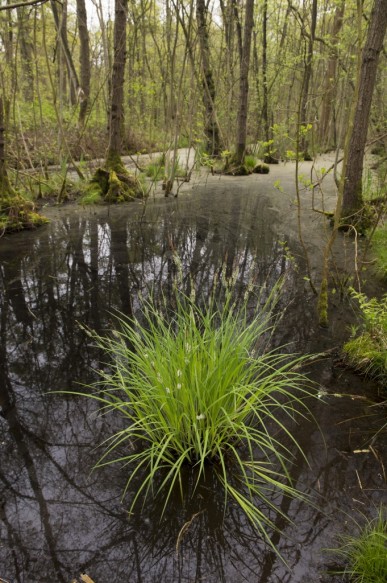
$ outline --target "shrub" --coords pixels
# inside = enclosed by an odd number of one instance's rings
[[[278,351],[266,351],[267,337],[272,331],[272,310],[275,294],[251,317],[247,308],[247,299],[239,310],[228,292],[222,308],[212,298],[204,309],[199,307],[193,300],[176,291],[174,312],[169,315],[165,309],[158,309],[153,300],[143,303],[143,324],[138,319],[126,320],[119,316],[119,330],[115,330],[110,337],[102,337],[94,332],[88,332],[94,340],[111,358],[108,371],[101,371],[93,393],[87,395],[103,405],[104,411],[121,415],[126,419],[125,428],[106,440],[106,450],[96,467],[119,461],[131,466],[126,487],[127,491],[136,476],[141,476],[140,485],[131,503],[131,509],[140,497],[145,497],[155,488],[156,478],[160,478],[155,494],[163,492],[165,510],[174,487],[178,485],[182,491],[182,469],[189,464],[196,469],[197,483],[211,467],[225,491],[225,499],[231,498],[239,505],[269,544],[273,546],[267,531],[276,527],[267,514],[281,513],[271,498],[273,491],[280,490],[287,496],[303,497],[291,484],[288,466],[292,456],[291,449],[300,451],[300,447],[286,424],[286,418],[303,417],[308,412],[304,399],[312,393],[312,383],[298,370],[308,357],[282,354]]]

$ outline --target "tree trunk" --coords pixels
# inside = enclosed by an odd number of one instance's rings
[[[2,206],[1,203],[9,200],[10,196],[14,194],[14,192],[10,185],[8,177],[6,162],[5,141],[5,126],[4,113],[3,100],[0,96],[0,210]]]
[[[362,184],[363,162],[372,99],[376,78],[379,56],[382,49],[387,26],[387,0],[375,0],[371,16],[365,45],[362,52],[361,66],[357,92],[355,96],[356,100],[353,123],[350,124],[349,131],[350,133],[347,158],[347,162],[343,170],[342,208],[337,209],[338,217],[350,217],[357,213],[362,207]]]
[[[121,171],[123,167],[121,159],[121,154],[124,120],[124,82],[126,58],[126,32],[128,9],[128,0],[115,0],[114,44],[113,68],[111,79],[111,89],[109,119],[109,142],[107,154],[106,165],[109,168]]]
[[[270,163],[273,161],[270,149],[270,145],[269,143],[271,138],[270,134],[269,113],[268,84],[267,42],[267,32],[268,10],[268,0],[264,0],[262,17],[263,21],[262,26],[262,65],[263,87],[262,119],[264,127],[264,135],[266,144],[264,154],[264,163]]]
[[[240,67],[240,83],[239,102],[237,124],[237,139],[235,157],[234,161],[236,165],[242,165],[243,163],[246,148],[247,130],[247,123],[248,101],[249,90],[248,77],[250,61],[251,43],[252,32],[254,21],[254,0],[246,0],[244,32],[242,55]]]
[[[90,66],[90,50],[89,35],[87,25],[87,14],[85,0],[77,0],[77,18],[80,46],[80,54],[79,58],[80,66],[80,80],[81,86],[79,90],[79,95],[80,107],[78,120],[80,127],[84,126],[89,106],[91,69]]]
[[[305,126],[308,124],[308,106],[309,88],[312,75],[312,67],[314,44],[317,19],[317,0],[313,0],[312,9],[310,32],[308,39],[308,46],[305,64],[304,75],[302,87],[302,91],[300,115],[301,124]],[[305,159],[310,159],[310,155],[308,152],[308,146],[307,133],[303,131],[301,135],[300,149]]]
[[[208,26],[207,22],[208,12],[207,6],[205,0],[197,0],[196,7],[196,15],[198,26],[198,32],[202,71],[203,98],[203,102],[205,110],[205,119],[204,132],[206,139],[206,152],[214,157],[220,153],[220,140],[219,129],[216,118],[215,105],[215,94],[216,96],[215,85],[210,60],[210,52]]]
[[[64,54],[68,72],[71,83],[71,94],[72,102],[76,100],[76,95],[78,95],[80,85],[77,74],[69,47],[67,37],[67,31],[66,27],[63,22],[63,18],[60,18],[55,0],[51,0],[51,6],[54,19],[55,25]],[[67,7],[64,3],[63,10],[67,9]]]
[[[20,49],[23,65],[22,72],[24,84],[22,88],[24,97],[26,101],[32,101],[34,94],[34,84],[33,61],[33,46],[29,21],[30,17],[29,11],[24,7],[19,7],[17,10],[18,34],[18,41],[20,45]]]
[[[345,0],[342,0],[340,5],[336,7],[331,35],[330,46],[330,54],[328,60],[323,93],[323,100],[319,128],[319,146],[325,149],[329,149],[337,145],[335,142],[336,133],[334,125],[335,123],[335,107],[337,75],[336,75],[338,60],[338,52],[337,47],[339,40],[339,34],[343,24],[343,20],[345,5]]]

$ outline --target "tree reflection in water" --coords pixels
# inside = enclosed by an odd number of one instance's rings
[[[251,279],[270,288],[281,274],[286,280],[282,305],[292,304],[274,338],[275,346],[291,340],[291,350],[309,348],[314,331],[309,303],[292,261],[287,258],[275,229],[276,217],[264,200],[249,196],[228,196],[218,186],[210,200],[198,194],[184,202],[175,200],[149,204],[145,211],[138,205],[95,211],[63,212],[62,218],[34,233],[15,235],[2,242],[0,304],[0,577],[23,583],[69,582],[84,569],[99,583],[130,581],[163,583],[197,581],[234,583],[245,581],[296,583],[318,577],[319,565],[324,563],[320,551],[341,521],[336,509],[349,510],[353,496],[363,497],[351,472],[358,461],[344,453],[350,431],[353,446],[362,436],[347,425],[333,423],[349,416],[342,401],[333,410],[317,404],[315,413],[326,436],[334,438],[334,444],[325,449],[321,433],[312,422],[296,428],[298,439],[302,442],[311,467],[297,459],[294,468],[295,485],[303,491],[314,490],[316,501],[325,505],[326,515],[307,505],[278,497],[275,503],[296,520],[294,525],[278,524],[285,534],[273,533],[273,540],[286,559],[293,574],[259,539],[239,508],[230,503],[224,508],[223,492],[217,489],[210,470],[193,497],[176,498],[161,519],[162,500],[156,499],[129,517],[121,495],[126,481],[125,468],[111,467],[89,472],[101,453],[95,446],[117,429],[122,420],[100,416],[96,404],[90,400],[66,395],[49,395],[50,391],[77,389],[78,382],[90,382],[103,357],[80,329],[79,322],[101,333],[111,326],[112,314],[116,309],[130,316],[139,310],[139,294],[146,295],[152,289],[167,296],[177,273],[176,255],[181,259],[183,284],[188,293],[192,281],[203,298],[210,293],[216,275],[239,273],[240,294]],[[361,467],[376,498],[381,489],[372,459]],[[350,417],[363,415],[365,405],[361,401],[352,402]],[[181,528],[196,514],[179,544],[178,554],[175,547]],[[186,488],[192,488],[192,474],[187,470]],[[317,374],[326,375],[330,365],[325,363]],[[326,384],[338,383],[331,375]]]

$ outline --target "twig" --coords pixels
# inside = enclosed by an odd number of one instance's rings
[[[180,542],[181,544],[182,539],[185,535],[192,523],[195,518],[204,512],[204,510],[201,511],[192,515],[191,519],[185,523],[184,524],[181,529],[178,535],[176,545],[176,554],[180,553],[179,552]]]

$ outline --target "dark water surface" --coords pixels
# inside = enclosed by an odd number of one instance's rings
[[[297,488],[310,494],[317,507],[279,497],[275,502],[294,522],[286,525],[278,521],[284,535],[272,534],[272,540],[288,563],[287,567],[269,550],[235,504],[224,507],[223,494],[209,476],[192,500],[176,498],[161,518],[163,500],[149,501],[132,516],[128,516],[129,499],[120,500],[129,469],[114,466],[89,472],[102,451],[95,448],[118,427],[119,420],[99,416],[95,404],[85,398],[55,394],[51,391],[77,390],[79,382],[90,381],[102,357],[79,326],[79,322],[101,332],[110,325],[114,309],[129,315],[139,312],[139,297],[151,288],[168,290],[179,269],[174,256],[180,257],[184,282],[194,281],[197,290],[207,295],[215,277],[237,272],[241,293],[249,280],[271,287],[281,274],[285,276],[284,303],[289,306],[274,339],[275,344],[292,343],[292,350],[317,352],[339,346],[345,332],[346,315],[337,310],[335,332],[320,330],[315,323],[314,301],[303,279],[302,263],[286,256],[282,242],[285,238],[277,213],[265,198],[248,192],[227,193],[219,182],[209,195],[199,191],[182,199],[151,201],[145,209],[139,204],[100,210],[62,209],[51,224],[35,232],[0,239],[0,407],[0,580],[24,583],[70,582],[85,570],[96,583],[254,582],[265,583],[304,583],[334,580],[325,572],[335,560],[321,550],[334,544],[337,533],[356,532],[352,520],[375,515],[375,506],[386,497],[382,460],[386,436],[380,435],[369,445],[381,422],[383,410],[370,406],[366,398],[376,398],[376,387],[335,366],[330,355],[315,365],[310,373],[328,395],[312,405],[317,422],[306,422],[291,429],[303,446],[308,463],[298,458],[292,471]],[[176,553],[176,542],[182,526],[192,520]],[[297,241],[287,241],[296,258],[299,251]]]

